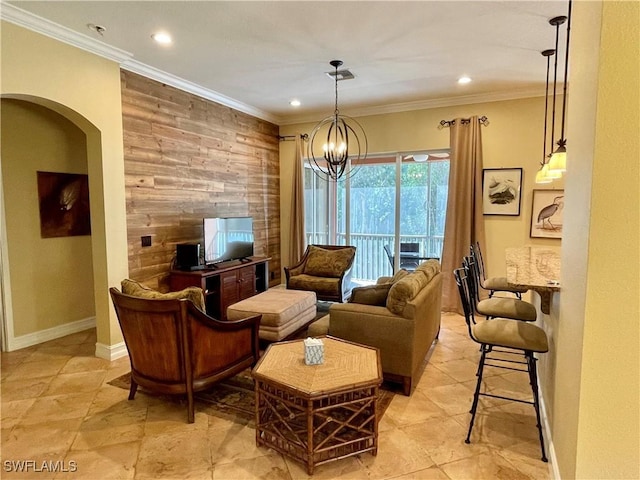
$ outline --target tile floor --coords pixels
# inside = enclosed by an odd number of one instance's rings
[[[134,401],[127,401],[127,391],[106,383],[130,370],[127,357],[110,362],[94,357],[95,331],[90,330],[14,352],[1,354],[1,414],[2,478],[143,479],[291,479],[308,478],[304,467],[275,452],[255,446],[254,430],[243,420],[205,414],[196,406],[195,424],[186,423],[186,406],[167,402],[139,392]],[[469,340],[462,317],[445,314],[439,342],[434,345],[419,383],[410,398],[396,394],[379,425],[379,455],[363,454],[316,467],[314,479],[550,479],[550,466],[541,461],[533,408],[528,405],[494,399],[482,399],[470,446],[464,443],[475,381],[478,346]],[[490,368],[485,383],[496,393],[527,396],[529,387],[526,374]],[[43,461],[62,469],[78,471],[18,473],[7,468],[20,460],[33,460],[41,471]]]

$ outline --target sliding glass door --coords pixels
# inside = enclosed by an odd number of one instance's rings
[[[372,156],[349,178],[334,182],[329,182],[315,175],[309,165],[305,170],[305,198],[307,237],[308,243],[348,244],[358,247],[352,277],[357,283],[371,283],[381,276],[389,276],[399,267],[412,269],[425,258],[440,257],[443,237],[448,176],[448,152],[437,152],[429,161],[417,162],[410,155],[402,154]],[[411,263],[406,261],[408,257],[413,257]]]
[[[399,249],[394,249],[394,255],[399,257],[399,267],[409,270],[413,270],[423,261],[430,258],[440,258],[442,252],[448,185],[449,162],[447,154],[446,159],[435,157],[430,161],[417,162],[410,156],[403,157],[401,161],[400,176],[399,208],[400,214],[397,219],[397,227],[395,231],[399,231]]]
[[[352,277],[367,281],[374,281],[380,276],[393,274],[389,258],[385,252],[385,247],[393,242],[395,227],[395,195],[396,189],[395,158],[375,158],[361,166],[354,176],[348,180],[349,190],[349,219],[350,233],[349,244],[357,246],[357,258]]]

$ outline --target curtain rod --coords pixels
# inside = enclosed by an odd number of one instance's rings
[[[295,140],[297,136],[298,135],[286,135],[284,136],[278,135],[278,139],[281,141],[288,141]],[[307,134],[299,134],[300,138],[305,141],[308,141],[309,135]]]
[[[445,120],[441,120],[439,124],[438,129],[449,127],[455,124],[456,120],[455,119],[449,121]],[[489,121],[487,117],[483,116],[478,118],[478,122],[482,125],[484,126],[488,126],[489,125]],[[461,119],[461,124],[469,124],[471,120],[471,118],[467,118],[465,119]]]

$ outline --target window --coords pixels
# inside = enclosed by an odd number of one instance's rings
[[[354,264],[353,277],[355,281],[371,282],[384,275],[391,275],[393,270],[390,258],[394,260],[403,245],[412,244],[412,248],[417,249],[417,258],[441,257],[448,186],[449,158],[448,152],[429,152],[429,161],[416,162],[411,155],[402,154],[370,156],[351,178],[330,183],[314,174],[309,164],[305,170],[305,211],[307,242],[312,243],[349,244],[357,247],[356,260]],[[385,244],[391,253],[390,257],[385,252]]]
[[[305,164],[304,175],[305,192],[304,196],[305,206],[305,230],[308,244],[329,244],[329,234],[328,199],[329,195],[328,188],[328,182],[315,174],[309,165]]]

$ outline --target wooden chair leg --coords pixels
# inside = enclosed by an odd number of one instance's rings
[[[195,419],[194,408],[194,402],[193,393],[189,391],[187,392],[188,408],[188,422],[190,423],[194,423]]]
[[[133,378],[132,376],[130,379],[130,390],[128,398],[128,400],[133,400],[137,391],[138,385]]]
[[[412,385],[412,381],[411,377],[403,377],[403,394],[410,397]]]

